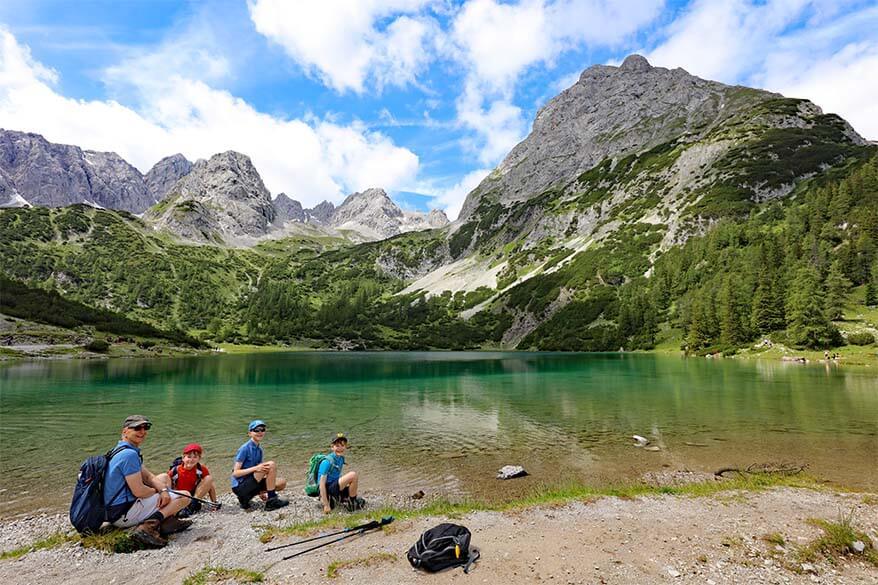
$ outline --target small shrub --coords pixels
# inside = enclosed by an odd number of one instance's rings
[[[95,338],[84,346],[86,350],[94,352],[105,352],[109,349],[110,345],[105,339]]]
[[[848,344],[853,345],[863,346],[868,345],[875,343],[875,338],[873,334],[869,332],[859,332],[855,333],[852,333],[847,336],[847,340]]]
[[[838,558],[857,554],[852,546],[855,541],[864,542],[865,550],[857,555],[878,568],[878,555],[868,535],[854,528],[852,519],[853,511],[848,514],[841,514],[838,521],[834,522],[820,519],[811,519],[810,523],[820,528],[824,534],[799,550],[799,559],[805,561],[815,561],[820,555],[834,563]]]

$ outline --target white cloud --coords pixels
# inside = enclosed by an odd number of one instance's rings
[[[0,127],[38,132],[51,141],[78,145],[88,149],[115,151],[143,171],[164,156],[180,151],[192,160],[230,149],[248,153],[272,193],[284,191],[309,206],[327,198],[338,202],[347,193],[377,185],[390,189],[413,182],[419,167],[418,157],[409,150],[396,146],[383,134],[367,131],[358,125],[347,127],[329,121],[284,119],[262,113],[228,92],[211,88],[206,83],[177,76],[168,78],[163,86],[154,79],[140,89],[145,105],[142,111],[135,111],[114,101],[91,101],[70,99],[59,94],[50,85],[58,76],[32,59],[27,48],[19,44],[11,33],[0,29]]]
[[[524,138],[527,128],[521,109],[513,104],[514,89],[522,73],[538,63],[552,64],[563,51],[586,45],[611,45],[619,42],[653,20],[663,4],[663,0],[641,0],[621,3],[598,0],[526,0],[513,4],[502,3],[497,0],[470,0],[454,18],[451,31],[457,57],[468,70],[464,91],[457,102],[458,122],[475,134],[475,140],[465,141],[465,145],[477,150],[481,164],[496,164],[513,146]]]
[[[278,44],[309,73],[315,74],[327,85],[340,92],[351,90],[359,93],[365,91],[365,82],[371,77],[379,86],[390,85],[404,86],[415,81],[416,75],[432,58],[432,51],[428,48],[437,28],[431,18],[416,15],[431,0],[324,0],[320,2],[288,2],[284,0],[251,0],[249,6],[251,18],[257,31]],[[376,26],[377,22],[391,19],[383,28]]]
[[[491,168],[481,168],[468,173],[455,184],[450,187],[442,188],[421,184],[415,188],[420,192],[432,196],[430,207],[444,209],[450,220],[454,221],[458,216],[467,195],[491,172]]]
[[[666,40],[646,55],[653,65],[683,68],[696,75],[729,83],[739,83],[811,100],[827,111],[837,113],[849,121],[861,133],[870,138],[878,138],[878,118],[874,96],[878,90],[876,59],[878,47],[874,32],[878,27],[878,6],[860,7],[856,0],[833,2],[826,0],[772,0],[765,2],[750,0],[713,1],[699,0],[666,29]]]
[[[878,140],[878,101],[875,97],[878,93],[878,43],[851,43],[827,58],[811,62],[806,69],[797,70],[795,74],[777,72],[777,80],[771,75],[766,76],[766,87],[791,97],[807,98],[820,106],[826,112],[837,113],[847,120],[866,139]]]

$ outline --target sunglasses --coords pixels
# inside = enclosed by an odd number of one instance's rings
[[[261,426],[253,429],[253,432],[264,432],[266,431],[266,427],[261,427]]]
[[[132,427],[127,427],[129,428],[136,431],[149,430],[151,430],[150,429],[152,425],[150,424],[140,424],[140,425]]]

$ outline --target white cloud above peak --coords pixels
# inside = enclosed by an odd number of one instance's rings
[[[339,92],[351,90],[358,93],[365,91],[367,80],[372,79],[379,85],[404,85],[414,82],[419,71],[431,58],[430,40],[437,27],[428,16],[418,16],[420,9],[431,2],[427,0],[324,0],[318,3],[277,0],[254,0],[249,3],[250,14],[257,31],[282,47],[306,72],[316,75],[323,83]],[[379,28],[379,21],[386,24]]]
[[[135,110],[112,100],[77,100],[60,95],[50,84],[57,77],[50,70],[34,60],[26,46],[20,44],[10,32],[0,29],[0,127],[40,133],[53,142],[77,145],[87,149],[116,152],[144,172],[162,157],[179,151],[193,161],[226,150],[237,150],[249,155],[272,193],[284,191],[307,206],[328,199],[338,202],[348,193],[378,184],[390,189],[404,188],[414,182],[419,166],[419,158],[407,149],[397,146],[385,135],[368,131],[359,124],[344,126],[327,120],[283,118],[260,112],[245,101],[224,90],[218,90],[201,81],[175,76],[168,78],[162,87],[154,77],[142,90],[143,108]]]

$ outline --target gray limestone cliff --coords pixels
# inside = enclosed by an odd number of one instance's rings
[[[246,245],[267,234],[276,217],[276,212],[269,193],[248,156],[232,151],[213,155],[208,161],[199,160],[193,167],[190,173],[177,182],[164,201],[149,210],[144,219],[160,229],[165,229],[187,240],[206,243],[222,243],[232,245]]]
[[[307,216],[300,202],[290,198],[284,193],[279,193],[273,202],[277,214],[276,221],[282,222],[289,221],[304,222],[307,220]]]
[[[308,217],[309,221],[316,221],[317,223],[328,224],[331,222],[335,207],[331,202],[324,200],[319,204],[312,208],[306,209],[305,211]]]
[[[641,55],[630,55],[619,67],[596,65],[585,69],[576,83],[548,102],[537,114],[530,134],[509,153],[499,166],[468,195],[460,215],[465,222],[485,196],[503,205],[531,198],[554,186],[564,184],[608,158],[618,159],[630,154],[642,152],[681,137],[690,143],[702,139],[715,127],[757,102],[783,97],[769,92],[728,85],[696,77],[679,68],[671,70],[652,66]],[[865,144],[847,123],[845,132],[853,143]],[[822,114],[816,106],[807,102],[814,111]]]
[[[332,213],[331,225],[339,230],[351,230],[359,233],[368,239],[380,240],[405,232],[442,227],[448,224],[448,220],[443,211],[434,210],[427,214],[419,212],[404,211],[395,203],[390,198],[382,188],[372,188],[348,196],[342,204]]]
[[[83,150],[76,146],[55,144],[36,134],[0,129],[0,168],[5,174],[5,179],[19,196],[32,205],[56,207],[79,203],[85,203],[106,208],[119,209],[139,214],[156,202],[148,190],[139,171],[115,153]]]
[[[144,180],[148,190],[155,202],[163,200],[177,182],[183,177],[187,175],[191,172],[193,164],[181,154],[178,153],[164,158],[155,164],[144,176]]]

